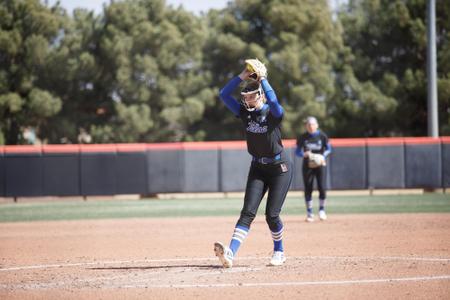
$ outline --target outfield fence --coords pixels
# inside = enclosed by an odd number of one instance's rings
[[[130,194],[149,195],[159,193],[190,192],[231,192],[244,190],[251,158],[247,151],[245,141],[225,141],[221,142],[199,142],[144,144],[49,145],[33,146],[0,146],[0,197],[76,196]],[[422,188],[427,189],[448,188],[450,184],[450,137],[432,138],[424,137],[410,138],[330,139],[333,151],[327,162],[327,185],[329,190]],[[295,140],[284,140],[284,145],[294,164],[294,179],[290,190],[304,190],[301,171],[302,159],[295,156]]]

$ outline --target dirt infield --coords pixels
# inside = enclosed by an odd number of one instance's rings
[[[306,298],[329,299],[448,299],[450,294],[450,214],[413,214],[369,215],[331,215],[327,222],[305,223],[300,216],[285,217],[285,250],[289,259],[283,267],[268,267],[272,244],[270,233],[262,216],[257,217],[232,269],[222,270],[213,254],[213,242],[217,240],[229,243],[236,217],[107,220],[56,222],[0,223],[0,299],[198,299],[270,299],[302,299]]]

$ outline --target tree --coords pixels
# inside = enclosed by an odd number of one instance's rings
[[[98,122],[89,128],[96,141],[176,141],[200,138],[191,129],[192,124],[201,118],[210,93],[207,87],[207,74],[202,72],[201,67],[203,39],[206,30],[199,19],[181,8],[175,9],[165,6],[165,1],[155,0],[113,2],[106,8],[102,20],[102,29],[99,35],[96,55],[101,71],[99,78],[100,86],[103,90],[104,122]]]
[[[269,71],[269,79],[275,90],[279,99],[286,111],[283,127],[285,137],[294,137],[304,130],[303,119],[309,115],[314,115],[321,120],[321,126],[333,136],[363,136],[377,134],[369,130],[368,126],[352,126],[355,122],[377,121],[381,124],[383,119],[389,115],[395,105],[394,101],[380,92],[379,88],[369,82],[359,81],[354,74],[350,64],[352,57],[351,51],[343,44],[340,22],[333,22],[327,1],[285,1],[279,0],[263,1],[259,0],[230,2],[227,8],[221,11],[211,11],[207,17],[211,28],[210,37],[205,47],[205,66],[215,74],[212,85],[220,88],[243,67],[243,60],[247,57],[258,57],[267,64]],[[212,128],[209,132],[207,139],[242,138],[239,129],[230,127],[236,122],[232,115],[226,112],[224,107],[220,105],[220,109],[210,108],[204,118],[204,126]],[[217,120],[224,120],[220,124]]]
[[[49,79],[54,74],[62,74],[53,81],[46,79],[47,82],[54,82],[54,87],[66,101],[60,114],[54,118],[52,124],[48,128],[48,134],[53,136],[52,140],[58,143],[58,137],[64,136],[71,141],[75,140],[79,130],[88,132],[92,137],[93,142],[140,142],[193,140],[202,139],[202,134],[196,131],[194,123],[202,118],[204,108],[212,94],[208,87],[208,73],[201,70],[202,48],[206,29],[200,19],[180,8],[174,9],[166,6],[163,0],[116,1],[104,7],[104,14],[97,16],[86,10],[76,10],[58,49],[49,64],[51,68]],[[54,130],[54,128],[61,128],[63,132]],[[64,59],[70,63],[63,64]]]
[[[427,118],[426,103],[426,0],[351,0],[341,10],[337,19],[332,17],[326,0],[242,0],[230,1],[225,9],[211,11],[199,17],[182,9],[167,6],[165,0],[137,0],[111,1],[100,15],[78,8],[71,17],[58,5],[46,7],[37,0],[0,0],[0,144],[26,143],[24,130],[35,129],[40,139],[52,143],[78,143],[80,134],[90,137],[85,142],[146,142],[242,139],[243,133],[235,118],[218,99],[219,89],[243,68],[245,59],[257,57],[267,64],[270,80],[285,111],[283,126],[284,137],[292,138],[304,130],[302,120],[309,115],[317,116],[324,130],[332,137],[352,137],[406,135],[425,135]],[[437,1],[439,122],[441,134],[450,134],[450,4],[446,1]]]
[[[370,81],[386,95],[396,100],[397,106],[393,117],[392,128],[390,134],[395,135],[427,136],[427,89],[426,66],[427,35],[426,28],[426,0],[405,1],[371,0],[355,0],[349,2],[340,15],[344,29],[344,40],[351,48],[355,58],[350,62],[357,78]],[[450,119],[448,114],[450,107],[450,66],[449,62],[450,54],[450,1],[436,1],[438,72],[439,124],[441,134],[450,134]]]
[[[0,0],[0,13],[0,144],[14,144],[26,142],[22,134],[25,127],[35,128],[39,136],[41,127],[45,126],[48,118],[58,113],[61,108],[61,99],[54,95],[53,91],[43,88],[38,82],[39,75],[45,67],[46,59],[51,51],[51,47],[57,40],[59,36],[59,31],[63,23],[63,17],[57,7],[50,9],[44,6],[37,0],[18,1],[10,0]]]

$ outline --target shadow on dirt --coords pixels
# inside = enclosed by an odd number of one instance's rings
[[[183,268],[209,269],[223,269],[223,267],[219,265],[203,265],[189,264],[187,265],[172,265],[150,266],[134,266],[112,267],[99,267],[89,268],[87,269],[94,270],[141,270],[162,269]],[[239,266],[242,267],[247,267],[245,266]]]

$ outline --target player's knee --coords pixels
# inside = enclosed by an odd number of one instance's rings
[[[253,213],[246,211],[242,211],[239,219],[238,224],[248,227],[250,227],[251,224],[255,218],[256,215]]]
[[[266,215],[266,221],[269,227],[272,231],[276,231],[276,230],[279,226],[279,224],[282,224],[281,221],[280,217],[277,215],[278,216],[274,216]]]

